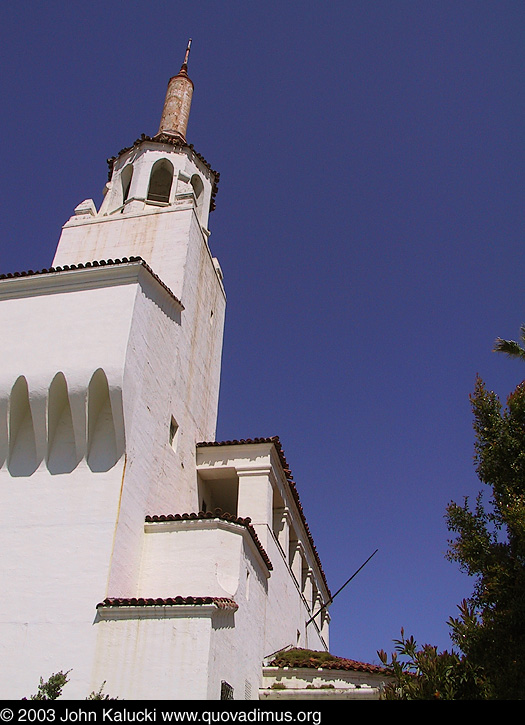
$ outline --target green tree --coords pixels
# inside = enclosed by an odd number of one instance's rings
[[[97,691],[92,691],[86,700],[116,700],[119,698],[111,698],[108,694],[102,693],[106,683],[105,680]]]
[[[511,340],[505,340],[499,337],[495,340],[493,351],[496,352],[501,352],[513,358],[517,358],[525,361],[525,324],[522,324],[520,328],[520,337],[521,343]]]
[[[487,488],[479,494],[472,506],[467,497],[461,506],[453,502],[448,505],[446,515],[448,530],[456,537],[448,542],[447,558],[474,579],[473,594],[458,606],[459,616],[450,618],[451,638],[461,655],[454,651],[438,653],[435,647],[425,645],[419,649],[413,638],[405,638],[403,630],[390,661],[384,651],[378,652],[381,661],[392,669],[394,681],[385,688],[384,699],[525,699],[525,380],[508,396],[505,408],[494,392],[488,390],[478,376],[471,399],[475,434],[475,461],[478,477]],[[497,350],[523,357],[512,345],[502,345]],[[525,343],[525,325],[521,333]]]
[[[473,507],[466,498],[462,506],[452,502],[447,508],[446,517],[449,530],[457,536],[449,542],[447,557],[475,580],[472,596],[461,604],[459,617],[450,619],[451,637],[473,666],[483,668],[491,683],[493,697],[497,699],[523,699],[525,695],[525,380],[510,394],[504,408],[495,392],[488,391],[479,376],[471,399],[476,437],[475,456],[478,477],[490,490],[488,501],[480,492]]]
[[[68,675],[70,671],[64,672],[60,671],[60,672],[52,674],[47,681],[44,681],[42,677],[40,677],[40,683],[35,695],[30,696],[29,700],[56,700],[61,696],[63,688],[68,681]]]
[[[427,644],[419,648],[413,637],[406,638],[401,629],[401,640],[394,640],[397,649],[391,656],[390,661],[384,649],[377,652],[382,663],[392,671],[392,680],[383,687],[381,699],[388,700],[471,700],[486,699],[489,695],[489,686],[481,669],[471,665],[467,658],[452,651],[438,652],[436,647]]]
[[[53,673],[46,682],[40,676],[40,683],[36,694],[29,697],[30,700],[58,700],[62,695],[62,690],[68,681],[68,676],[71,670],[64,673],[61,671],[57,673]],[[115,700],[119,698],[111,698],[109,695],[102,693],[106,683],[105,680],[97,691],[92,691],[89,696],[84,699],[89,700]],[[22,698],[24,701],[28,698]]]

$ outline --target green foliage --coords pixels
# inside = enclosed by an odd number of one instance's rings
[[[103,694],[103,690],[105,686],[106,682],[104,681],[100,687],[99,690],[91,692],[89,696],[85,700],[115,700],[119,698],[111,698],[108,694]]]
[[[487,683],[481,670],[471,665],[467,658],[456,653],[445,651],[438,654],[436,646],[424,645],[419,649],[413,637],[405,638],[403,629],[401,631],[401,640],[394,640],[396,648],[389,661],[388,656],[384,650],[377,651],[382,664],[391,670],[393,679],[383,687],[381,699],[388,700],[469,700],[486,699],[489,693]]]
[[[447,529],[455,536],[449,543],[447,558],[474,580],[472,595],[458,606],[459,616],[450,618],[451,637],[461,654],[452,651],[439,653],[435,647],[426,644],[419,650],[412,637],[407,639],[402,632],[390,661],[384,651],[378,652],[381,661],[392,669],[394,681],[385,687],[384,699],[525,699],[525,381],[508,396],[505,408],[495,393],[488,390],[478,376],[471,400],[476,438],[474,458],[479,479],[488,488],[478,495],[473,504],[466,498],[461,506],[451,501],[446,510]],[[525,349],[516,343],[497,339],[494,349],[525,360]],[[525,326],[521,327],[521,339],[525,344]]]
[[[314,666],[319,668],[337,664],[344,661],[342,658],[337,657],[326,651],[320,651],[298,648],[292,648],[290,649],[281,651],[272,662],[272,665],[282,667],[286,666],[291,667],[309,667]]]
[[[459,606],[459,617],[449,619],[452,640],[475,666],[483,667],[492,684],[494,698],[499,699],[523,699],[525,693],[525,381],[509,395],[505,409],[495,393],[487,390],[479,377],[471,399],[476,437],[475,461],[479,478],[490,490],[488,502],[480,493],[472,507],[466,498],[462,505],[450,502],[446,515],[448,529],[457,536],[449,542],[448,558],[475,580],[473,594]]]
[[[36,694],[31,696],[29,700],[56,700],[60,698],[64,687],[68,681],[70,670],[65,673],[61,671],[57,673],[53,673],[46,682],[40,676],[40,683]],[[84,699],[89,700],[113,700],[119,698],[111,698],[108,694],[103,694],[103,690],[106,683],[104,681],[98,690],[91,692],[89,696]],[[22,698],[24,701],[28,698]]]
[[[525,347],[522,345],[525,344],[525,325],[521,325],[520,330],[520,339],[522,344],[512,340],[505,340],[498,337],[495,341],[493,351],[503,353],[512,358],[517,358],[525,361]]]
[[[37,693],[29,698],[31,700],[56,700],[61,696],[63,688],[68,681],[68,675],[70,671],[64,672],[60,671],[60,672],[52,674],[48,680],[44,681],[42,677],[40,677],[40,683],[38,687]]]

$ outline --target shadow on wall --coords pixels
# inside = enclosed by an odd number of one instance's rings
[[[7,460],[7,469],[13,477],[30,477],[44,461],[50,474],[55,475],[72,472],[84,457],[93,472],[106,472],[117,463],[124,451],[124,432],[121,389],[110,389],[105,371],[98,369],[92,376],[87,388],[70,391],[64,373],[58,372],[54,377],[47,391],[30,390],[25,376],[19,376],[8,395],[0,399],[0,468]]]

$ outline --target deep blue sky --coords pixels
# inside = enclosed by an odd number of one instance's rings
[[[193,38],[189,73],[196,86],[187,138],[221,175],[210,244],[223,269],[228,298],[218,439],[280,435],[332,591],[336,591],[377,547],[378,553],[332,605],[331,650],[338,655],[377,663],[376,649],[390,649],[402,626],[419,641],[450,648],[446,621],[473,583],[444,558],[448,533],[444,521],[445,505],[481,489],[472,462],[474,440],[469,400],[477,372],[504,398],[525,375],[525,367],[490,352],[495,336],[515,338],[525,317],[523,212],[525,5],[519,1],[349,0],[342,2],[121,2],[19,2],[0,4],[1,114],[2,159],[0,233],[0,272],[49,267],[62,226],[82,199],[93,198],[99,205],[107,174],[106,159],[144,134],[157,132],[167,81],[180,67],[188,37]]]

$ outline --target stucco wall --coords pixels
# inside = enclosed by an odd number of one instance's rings
[[[206,699],[208,690],[207,664],[213,626],[218,618],[224,628],[231,627],[232,615],[219,612],[211,608],[195,607],[195,611],[191,613],[184,606],[176,609],[160,608],[155,611],[143,611],[140,617],[128,618],[122,617],[99,620],[96,626],[97,638],[96,656],[91,680],[93,688],[99,687],[101,682],[106,681],[105,691],[113,696],[128,700],[187,699],[190,692],[193,699]]]

